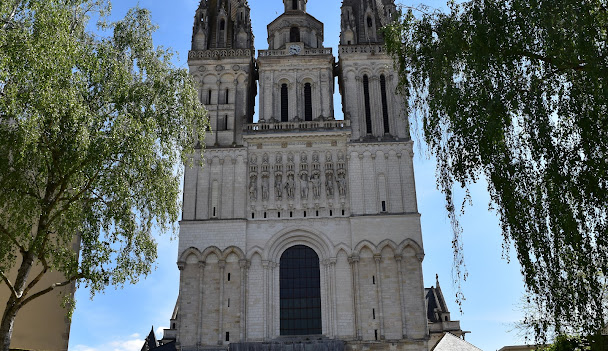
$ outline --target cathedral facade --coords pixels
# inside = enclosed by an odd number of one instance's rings
[[[196,12],[189,62],[190,72],[198,85],[200,98],[207,108],[212,131],[207,133],[204,153],[199,149],[185,170],[183,212],[179,236],[180,294],[165,340],[175,340],[179,350],[226,349],[246,345],[278,345],[308,341],[354,350],[429,350],[429,321],[422,274],[423,244],[415,190],[412,147],[403,100],[396,93],[397,78],[390,58],[384,51],[380,29],[397,11],[393,0],[342,0],[341,29],[337,62],[332,48],[324,47],[324,25],[306,11],[307,0],[283,0],[284,12],[268,25],[268,49],[255,53],[249,7],[246,0],[202,0]],[[333,101],[336,78],[339,84],[345,120],[335,120]],[[259,117],[254,123],[254,101],[259,93]],[[447,315],[439,323],[452,323]]]

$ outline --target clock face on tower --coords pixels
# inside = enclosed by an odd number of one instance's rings
[[[299,54],[301,50],[301,46],[296,44],[293,44],[289,46],[289,54],[294,55],[295,55]]]

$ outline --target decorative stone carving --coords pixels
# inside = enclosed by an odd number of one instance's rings
[[[301,199],[305,202],[308,198],[309,189],[308,182],[309,182],[307,173],[304,172],[300,174],[300,185]]]
[[[283,175],[280,173],[276,173],[275,176],[275,185],[274,183],[275,194],[276,200],[279,201],[282,199],[283,188],[282,177]]]
[[[342,197],[346,196],[346,173],[343,169],[339,169],[341,170],[338,170],[337,180],[339,195]]]
[[[281,153],[278,153],[276,154],[275,163],[280,164],[283,162],[283,158]]]
[[[310,182],[312,183],[313,195],[313,196],[316,200],[320,198],[321,186],[321,181],[320,172],[316,171],[318,172],[314,172],[311,178]]]
[[[263,174],[262,177],[262,182],[261,186],[262,192],[262,199],[263,201],[267,201],[269,197],[269,175],[267,174]]]
[[[288,174],[287,179],[285,184],[285,188],[287,193],[288,199],[289,199],[293,200],[295,195],[295,185],[294,174]]]
[[[326,194],[328,198],[333,197],[334,193],[334,172],[332,171],[326,171]]]
[[[257,176],[256,174],[252,174],[250,175],[249,192],[250,200],[252,201],[256,201],[257,199]]]

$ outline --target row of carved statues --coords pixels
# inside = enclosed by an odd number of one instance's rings
[[[323,183],[321,171],[317,170],[313,171],[311,175],[306,171],[300,172],[297,176],[297,182],[295,172],[287,172],[285,181],[283,181],[284,172],[276,172],[273,179],[274,194],[276,201],[282,201],[284,196],[289,200],[294,200],[296,195],[296,185],[299,185],[299,193],[302,201],[307,201],[311,192],[313,199],[317,200],[321,198],[321,194],[324,188],[327,198],[333,198],[337,187],[337,192],[341,198],[346,196],[346,171],[343,169],[338,169],[336,177],[334,170],[326,170],[325,175],[325,180]],[[249,196],[251,201],[257,201],[258,197],[258,187],[261,191],[261,197],[262,201],[268,201],[270,196],[270,173],[264,171],[261,175],[261,184],[258,185],[258,173],[252,172],[249,178]]]

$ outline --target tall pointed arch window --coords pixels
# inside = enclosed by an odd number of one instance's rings
[[[305,120],[307,121],[312,121],[312,93],[311,84],[307,82],[304,86],[304,98]]]
[[[300,42],[300,29],[297,27],[291,27],[290,32],[290,42]]]
[[[364,75],[363,78],[364,101],[365,112],[366,130],[367,135],[368,134],[372,134],[372,124],[371,113],[370,98],[369,83],[369,79],[367,75]]]
[[[225,19],[221,19],[219,25],[219,32],[218,45],[219,47],[223,47],[225,44],[225,39],[226,33],[225,28],[226,30],[226,24]]]
[[[281,122],[287,122],[288,120],[289,103],[288,96],[288,88],[287,84],[282,84],[281,87]]]
[[[387,94],[386,83],[386,79],[385,75],[381,75],[380,80],[381,91],[382,109],[383,117],[384,131],[385,135],[390,133],[390,127],[389,122]]]
[[[286,250],[282,255],[280,261],[280,335],[317,335],[322,334],[321,305],[320,274],[319,258],[316,252],[308,246],[296,245]]]

